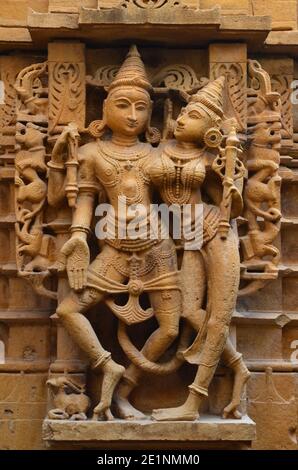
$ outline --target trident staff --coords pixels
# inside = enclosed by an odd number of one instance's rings
[[[214,161],[212,167],[215,172],[221,177],[223,186],[223,194],[220,206],[221,217],[220,219],[218,231],[222,240],[228,239],[227,238],[230,227],[231,212],[232,206],[233,193],[238,191],[234,181],[244,176],[245,172],[245,168],[238,156],[243,152],[240,148],[240,141],[237,136],[235,123],[233,124],[226,140],[226,145],[224,149],[221,149],[221,153]]]

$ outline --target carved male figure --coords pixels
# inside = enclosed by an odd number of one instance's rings
[[[155,361],[162,355],[178,334],[179,317],[181,312],[180,295],[178,287],[175,247],[171,240],[134,239],[111,237],[106,238],[99,254],[89,267],[89,250],[87,239],[97,197],[104,197],[113,207],[116,219],[116,235],[119,221],[123,214],[119,213],[119,200],[125,199],[127,205],[142,204],[149,210],[151,199],[151,190],[149,169],[154,150],[150,144],[140,142],[138,137],[148,129],[151,113],[150,84],[147,78],[144,67],[136,48],[132,47],[124,63],[109,88],[108,96],[104,103],[103,120],[97,126],[99,137],[105,135],[105,130],[109,129],[112,134],[110,139],[100,139],[79,148],[79,191],[71,229],[71,237],[62,248],[72,293],[58,305],[57,314],[68,332],[89,358],[93,369],[102,371],[104,375],[100,402],[94,410],[95,418],[101,416],[111,418],[110,407],[114,389],[124,372],[124,368],[113,361],[110,354],[102,346],[85,314],[90,307],[96,305],[109,294],[122,291],[125,287],[129,294],[134,294],[136,289],[141,292],[147,281],[152,281],[149,296],[159,327],[149,338],[143,348],[142,355],[150,361]],[[61,186],[63,176],[62,148],[71,136],[71,130],[66,130],[58,140],[50,164],[50,179],[49,186],[53,189]],[[116,399],[119,416],[123,418],[136,417],[137,413],[129,404],[125,387]],[[133,365],[130,368],[129,379],[130,383],[136,384],[142,371]],[[133,321],[137,312],[131,311],[130,316]],[[147,227],[150,221],[146,217],[143,222]],[[114,305],[115,313],[120,310]],[[137,279],[131,279],[132,272]]]

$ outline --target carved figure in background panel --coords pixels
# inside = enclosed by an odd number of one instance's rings
[[[47,189],[47,183],[44,181],[46,172],[44,140],[46,136],[45,129],[30,123],[24,125],[18,122],[17,126],[16,141],[21,148],[16,154],[15,165],[16,171],[15,175],[16,195],[16,213],[17,219],[16,228],[16,232],[18,239],[17,254],[23,259],[23,263],[29,258],[31,263],[40,253],[43,238],[42,223],[43,214],[42,211],[46,199]]]
[[[280,160],[281,134],[281,109],[280,94],[271,91],[271,84],[269,76],[256,61],[249,61],[249,68],[252,86],[249,91],[248,122],[249,146],[246,155],[246,164],[248,172],[248,180],[245,187],[244,194],[245,209],[244,214],[248,224],[248,234],[241,239],[244,259],[243,264],[245,268],[254,269],[260,273],[271,274],[271,279],[277,276],[280,257],[279,250],[272,244],[279,232],[281,215],[280,204],[280,193],[281,179],[278,173]],[[255,288],[263,287],[263,283],[259,281]],[[246,276],[249,280],[249,271]],[[254,84],[257,90],[253,89]]]
[[[136,384],[142,372],[143,363],[158,360],[177,336],[181,307],[175,248],[171,240],[153,240],[148,237],[132,239],[117,236],[121,213],[118,201],[126,198],[126,205],[143,204],[150,214],[151,190],[149,170],[154,151],[150,144],[140,142],[138,137],[145,132],[150,139],[156,135],[150,127],[151,103],[150,94],[151,88],[142,62],[136,48],[132,47],[126,59],[109,88],[103,111],[103,120],[92,124],[90,130],[98,139],[79,148],[77,158],[79,164],[78,177],[78,192],[71,230],[71,237],[62,248],[60,263],[66,265],[70,286],[73,292],[58,305],[57,314],[68,332],[89,358],[92,368],[103,373],[103,382],[100,402],[94,410],[94,418],[112,418],[110,407],[114,390],[124,372],[124,368],[113,361],[110,353],[103,348],[85,314],[89,308],[106,299],[111,310],[118,318],[123,334],[124,324],[140,323],[155,314],[160,327],[150,336],[136,360],[129,370],[129,378]],[[114,208],[116,221],[116,236],[107,238],[102,245],[100,253],[90,265],[87,237],[93,215],[95,200],[104,194],[105,198]],[[67,142],[76,138],[74,133],[68,128],[57,141],[53,160],[49,162],[49,188],[61,187],[66,177],[65,192],[68,182],[63,157],[63,148]],[[133,410],[124,396],[117,400],[117,412],[121,418],[130,417]],[[149,293],[152,308],[144,311],[139,304],[139,296],[144,291]],[[110,296],[118,293],[128,293],[129,299],[125,306],[117,305]],[[112,133],[110,140],[100,139],[108,128]],[[149,219],[147,214],[142,223],[143,227],[149,228]]]
[[[41,82],[41,76],[47,71],[47,62],[34,64],[27,67],[20,72],[17,78],[15,85],[19,98],[19,102],[16,110],[28,116],[34,116],[45,117],[47,111],[48,99],[46,95],[46,91]]]
[[[26,279],[38,294],[51,298],[56,299],[57,293],[45,287],[44,282],[50,275],[48,268],[54,261],[56,257],[55,238],[44,232],[47,189],[47,169],[45,161],[46,155],[47,119],[47,62],[27,66],[18,74],[14,88],[17,93],[16,155],[15,162],[15,209],[17,221],[15,225],[16,235],[16,255],[18,270],[18,275]]]
[[[241,417],[237,408],[240,403],[242,389],[250,375],[243,361],[241,354],[237,353],[228,337],[231,318],[235,308],[239,282],[240,266],[237,237],[230,226],[230,218],[235,218],[241,213],[242,207],[241,195],[235,185],[235,180],[244,176],[244,167],[237,157],[237,141],[235,130],[230,131],[224,152],[216,158],[208,151],[208,147],[218,147],[222,137],[219,129],[223,118],[222,99],[225,77],[221,77],[210,83],[190,98],[187,106],[183,108],[177,120],[174,133],[176,140],[168,142],[160,151],[160,158],[155,160],[152,172],[153,180],[160,191],[164,201],[169,204],[203,204],[203,244],[201,248],[189,245],[190,240],[182,240],[184,250],[181,271],[181,281],[183,297],[183,316],[198,333],[196,340],[184,353],[186,360],[199,366],[198,371],[185,404],[177,408],[154,411],[153,416],[156,420],[196,420],[202,400],[208,395],[208,388],[222,354],[225,362],[231,366],[235,374],[234,388],[232,401],[224,410],[225,418],[231,414],[237,417]],[[222,176],[224,191],[220,181],[205,176],[213,168]],[[204,203],[204,191],[209,197],[214,204]],[[207,309],[202,310],[207,291]],[[193,211],[192,227],[195,225],[195,212]],[[205,179],[207,184],[202,188]]]

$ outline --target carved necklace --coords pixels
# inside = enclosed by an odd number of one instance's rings
[[[161,160],[163,168],[163,183],[161,191],[169,203],[182,205],[188,203],[195,184],[199,178],[201,182],[205,176],[205,172],[203,169],[198,176],[196,174],[195,167],[192,165],[186,172],[187,165],[192,162],[198,160],[204,152],[205,148],[200,151],[197,149],[183,149],[183,153],[177,149],[174,145],[168,145],[164,150]]]
[[[125,196],[128,204],[140,203],[143,198],[144,188],[144,184],[149,181],[142,168],[142,162],[145,157],[150,154],[151,148],[140,143],[130,149],[125,147],[121,148],[111,142],[102,142],[98,141],[98,145],[101,157],[105,160],[108,165],[105,173],[110,179],[107,181],[102,181],[103,185],[107,187],[118,187],[119,189],[118,196]],[[129,194],[130,190],[132,190],[133,194]],[[111,175],[115,175],[112,180]]]
[[[113,159],[121,161],[135,161],[139,160],[143,158],[150,153],[150,147],[147,146],[139,142],[135,145],[131,147],[122,147],[110,141],[98,141],[98,145],[101,152],[105,155]]]

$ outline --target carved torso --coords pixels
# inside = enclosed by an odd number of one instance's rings
[[[147,172],[148,162],[152,149],[149,145],[143,144],[139,144],[131,149],[127,148],[123,149],[110,143],[103,142],[99,142],[98,146],[100,158],[96,162],[96,175],[98,179],[105,188],[111,203],[118,198],[122,196],[126,198],[128,204],[146,203],[148,196],[148,190],[149,178]]]
[[[128,206],[133,207],[137,204],[141,204],[147,211],[140,223],[145,230],[149,230],[150,218],[151,189],[150,186],[150,164],[153,157],[154,150],[149,144],[139,143],[130,147],[122,147],[109,141],[98,141],[85,147],[80,154],[80,164],[79,189],[89,188],[94,192],[98,193],[100,201],[104,199],[113,206],[115,213],[115,237],[110,234],[106,242],[117,248],[130,251],[144,249],[155,243],[148,238],[145,240],[117,240],[118,236],[118,228],[119,220],[123,218],[123,213]],[[126,214],[125,222],[127,225],[134,216],[134,209]]]
[[[104,190],[108,200],[116,209],[119,197],[125,197],[127,204],[136,204],[141,203],[145,205],[150,204],[149,183],[150,181],[148,171],[151,154],[154,151],[150,145],[140,143],[132,147],[120,147],[108,141],[101,141],[96,143],[96,152],[94,152],[95,147],[93,147],[93,151],[82,156],[82,162],[80,174],[80,180],[81,184],[89,183],[97,185],[99,190]]]
[[[162,151],[159,159],[152,167],[151,174],[152,180],[159,189],[163,199],[168,204],[185,204],[194,202],[192,196],[199,189],[205,178],[205,162],[201,152],[195,149],[179,151],[174,143],[169,143]]]

